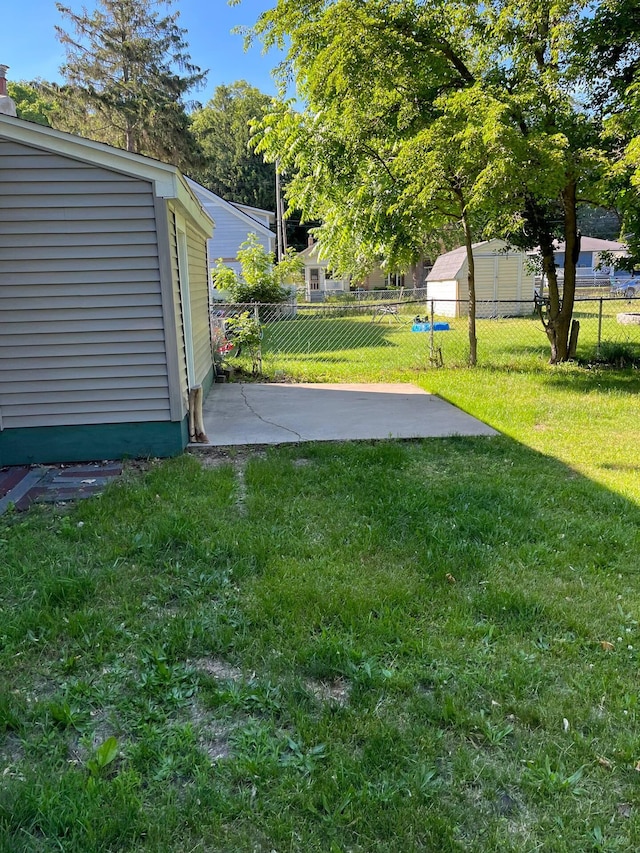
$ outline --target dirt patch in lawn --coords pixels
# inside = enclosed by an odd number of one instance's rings
[[[305,680],[306,689],[319,701],[338,705],[342,707],[348,705],[350,686],[349,682],[343,679],[337,679],[330,681],[323,681],[312,679]]]
[[[195,660],[187,661],[187,664],[195,669],[199,672],[212,676],[219,680],[238,680],[242,679],[243,675],[239,669],[220,659],[206,657]]]

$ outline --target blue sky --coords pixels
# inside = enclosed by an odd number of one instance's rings
[[[207,86],[191,96],[204,103],[209,99],[218,85],[244,79],[269,94],[275,94],[275,87],[269,71],[279,62],[279,55],[273,52],[263,56],[259,44],[244,52],[242,36],[230,33],[233,27],[253,24],[261,12],[275,6],[276,0],[244,0],[237,6],[229,7],[226,0],[175,0],[171,9],[180,11],[180,25],[186,30],[192,61],[204,69],[209,69]],[[8,78],[15,81],[36,79],[60,80],[58,69],[64,59],[64,54],[55,34],[54,25],[59,24],[65,27],[65,21],[56,9],[55,0],[3,0],[0,15],[0,62],[9,66]],[[90,9],[96,4],[92,0],[63,0],[75,12],[85,6]]]

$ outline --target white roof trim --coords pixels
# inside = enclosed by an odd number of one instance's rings
[[[176,199],[189,215],[207,235],[212,234],[213,220],[201,207],[177,167],[137,154],[45,126],[0,114],[0,138],[18,142],[50,151],[84,162],[99,166],[152,182],[156,196],[167,199]]]
[[[229,212],[245,224],[249,226],[252,231],[261,231],[264,236],[275,238],[276,234],[260,222],[247,214],[232,203],[227,201],[198,183],[189,177],[185,178],[188,185],[195,195],[204,201],[209,200],[214,204]]]
[[[231,202],[235,207],[251,216],[253,214],[260,214],[264,215],[268,217],[270,222],[275,222],[275,213],[271,211],[264,209],[259,208],[248,205],[235,202]]]

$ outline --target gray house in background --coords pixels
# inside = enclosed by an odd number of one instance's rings
[[[275,253],[276,243],[276,234],[269,229],[276,216],[269,211],[229,202],[187,177],[187,182],[204,209],[215,222],[215,233],[208,243],[209,265],[213,270],[220,258],[226,266],[240,272],[240,265],[237,261],[237,254],[240,247],[247,239],[249,233],[254,233],[267,252]]]
[[[176,167],[5,115],[0,115],[0,465],[93,460],[151,455],[164,456],[180,452],[188,442],[188,392],[191,387],[210,384],[214,375],[209,330],[209,297],[206,243],[214,227]]]
[[[577,276],[593,275],[600,263],[600,254],[606,252],[617,258],[628,256],[628,250],[625,244],[618,242],[582,235],[580,242],[580,250],[577,262]],[[565,257],[565,242],[560,242],[557,246],[554,257],[557,266],[563,269]]]

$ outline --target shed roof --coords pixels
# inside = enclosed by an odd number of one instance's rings
[[[461,246],[438,257],[427,277],[427,281],[450,281],[456,279],[466,263],[466,246]],[[479,242],[472,244],[474,258],[491,257],[498,255],[524,255],[521,250],[510,247],[507,242],[499,238],[494,238],[489,240]]]
[[[451,280],[455,279],[466,259],[466,247],[462,246],[439,256],[427,276],[427,281],[438,281]],[[474,249],[478,244],[474,244]]]
[[[198,225],[204,233],[210,236],[213,228],[213,221],[203,209],[184,177],[175,166],[144,156],[25,120],[0,114],[0,139],[15,141],[77,160],[99,166],[153,183],[156,196],[177,201],[181,207]]]
[[[462,269],[466,261],[466,246],[461,246],[438,257],[427,277],[427,281],[447,281],[455,279]],[[472,244],[474,257],[491,256],[508,251],[509,245],[503,240],[496,238],[490,240],[482,241]]]

